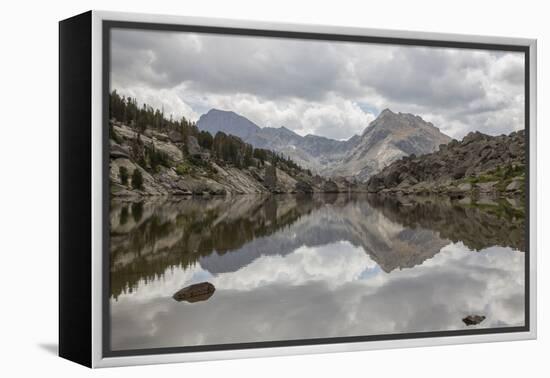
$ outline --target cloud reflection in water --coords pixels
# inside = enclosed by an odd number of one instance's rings
[[[163,275],[152,279],[140,279],[131,292],[124,292],[111,301],[113,350],[299,339],[461,329],[466,328],[460,319],[471,313],[483,314],[488,318],[477,327],[496,327],[524,325],[524,253],[510,247],[489,246],[476,253],[462,243],[440,238],[438,232],[423,228],[406,227],[385,217],[382,212],[362,201],[320,206],[273,233],[253,239],[232,252],[206,254],[192,265],[167,267]],[[200,281],[209,281],[216,286],[216,293],[205,302],[189,304],[172,301],[171,295],[183,287]],[[270,240],[289,249],[266,248],[272,252],[249,257],[246,250],[255,244],[268,246]],[[395,255],[381,257],[379,252],[396,250]],[[325,235],[322,243],[313,242],[321,239],[310,235]],[[375,259],[388,266],[384,270]],[[424,253],[431,247],[435,252]]]

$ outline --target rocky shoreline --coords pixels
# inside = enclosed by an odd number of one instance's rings
[[[283,160],[279,163],[252,158],[250,164],[239,167],[214,157],[211,152],[200,146],[197,138],[191,135],[184,136],[176,132],[160,132],[148,129],[142,133],[134,128],[116,121],[111,121],[110,160],[110,183],[111,195],[115,197],[186,196],[257,194],[366,192],[366,186],[351,180],[338,177],[327,179],[295,166]],[[152,165],[154,156],[160,156],[161,164]],[[141,182],[136,186],[134,175],[138,175]]]
[[[514,132],[507,136],[503,135],[493,137],[478,132],[470,133],[461,142],[454,140],[446,145],[441,145],[437,152],[417,157],[413,155],[406,157],[394,162],[368,180],[367,189],[369,193],[374,193],[392,195],[444,195],[456,198],[484,196],[502,197],[515,196],[524,196],[526,190],[525,153],[525,134],[523,130]]]
[[[172,122],[170,127],[140,128],[133,123],[127,124],[111,119],[110,124],[110,192],[113,197],[184,196],[218,196],[248,194],[373,193],[384,195],[441,195],[457,198],[486,196],[499,197],[524,197],[526,190],[525,132],[521,130],[507,135],[491,136],[476,132],[469,133],[462,141],[453,140],[447,144],[441,144],[437,151],[419,156],[413,154],[400,158],[370,177],[367,182],[361,182],[354,177],[323,177],[301,167],[289,158],[270,150],[258,149],[236,137],[219,132],[214,136],[190,123],[180,124]]]

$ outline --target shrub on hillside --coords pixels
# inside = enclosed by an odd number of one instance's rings
[[[143,177],[141,171],[137,168],[133,171],[132,178],[132,187],[139,190],[143,189]]]

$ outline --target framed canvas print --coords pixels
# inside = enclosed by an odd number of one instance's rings
[[[536,338],[536,159],[536,40],[525,39],[267,23],[91,11],[60,22],[60,356],[91,367],[102,367],[154,363],[527,339]]]

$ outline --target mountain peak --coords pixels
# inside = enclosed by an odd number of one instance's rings
[[[292,130],[284,126],[282,126],[278,129],[286,133],[286,134],[295,135],[299,135]]]
[[[384,109],[380,112],[380,113],[378,117],[380,117],[386,115],[394,115],[395,113],[390,110],[392,109],[386,108]]]
[[[361,135],[360,140],[347,157],[343,166],[338,169],[339,174],[354,176],[364,179],[380,170],[384,167],[398,158],[412,154],[419,155],[430,153],[438,149],[440,144],[447,144],[451,139],[432,124],[423,120],[420,116],[408,113],[394,112],[389,109],[384,109],[375,120],[370,123]]]
[[[201,117],[207,115],[211,115],[209,116],[216,115],[221,115],[225,114],[228,115],[232,115],[240,117],[238,114],[230,110],[226,110],[214,108],[210,109],[209,111],[201,116]]]
[[[198,128],[210,132],[213,136],[219,131],[234,135],[256,148],[262,148],[285,154],[302,166],[326,175],[353,176],[362,180],[379,171],[388,164],[401,157],[412,154],[420,155],[438,150],[439,145],[448,143],[451,139],[430,123],[425,121],[419,116],[412,114],[395,112],[386,107],[367,127],[361,135],[356,135],[345,141],[339,141],[315,135],[302,136],[285,126],[261,128],[246,118],[234,112],[214,109],[201,116],[197,124]]]
[[[421,116],[410,113],[394,112],[388,108],[385,108],[378,116],[378,117],[371,122],[364,131],[363,134],[373,131],[371,129],[403,127],[418,127],[422,128],[433,129],[437,132],[441,130],[435,126],[430,122],[424,120]]]
[[[197,127],[214,135],[219,131],[239,137],[244,140],[261,129],[260,127],[248,119],[232,111],[214,109],[211,109],[200,117],[197,123]]]
[[[219,112],[222,113],[230,113],[231,111],[224,110],[220,109],[213,108],[209,110],[206,114],[210,114]]]

